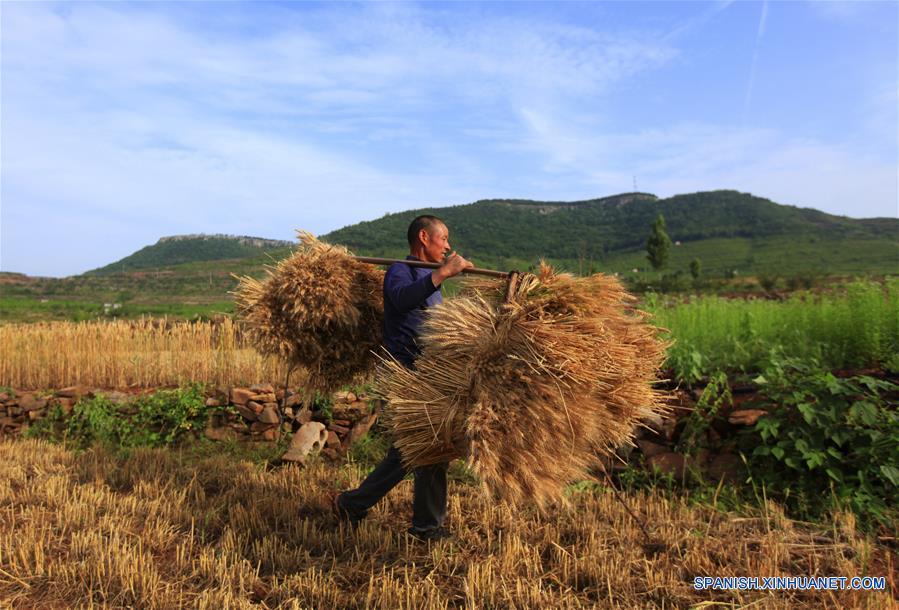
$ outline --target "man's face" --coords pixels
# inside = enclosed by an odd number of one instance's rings
[[[424,246],[424,255],[426,261],[431,262],[442,263],[445,255],[452,250],[448,241],[448,228],[442,223],[436,223],[430,227],[430,232],[427,230],[422,230],[420,234],[420,238]]]

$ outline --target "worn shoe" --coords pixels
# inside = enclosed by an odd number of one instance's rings
[[[444,539],[450,538],[451,536],[450,532],[445,527],[441,526],[434,529],[422,530],[417,530],[410,527],[407,531],[407,533],[417,540],[425,542],[426,541],[438,541]]]

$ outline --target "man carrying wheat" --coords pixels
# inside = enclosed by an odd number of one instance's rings
[[[410,252],[406,259],[442,263],[441,267],[431,270],[398,263],[393,264],[386,273],[383,286],[384,302],[384,346],[391,355],[411,370],[420,351],[416,341],[426,309],[442,303],[441,285],[447,279],[474,265],[450,249],[448,238],[448,228],[438,217],[423,214],[413,220],[407,232]],[[412,525],[408,532],[421,540],[436,540],[449,535],[443,525],[446,514],[446,475],[448,462],[414,468],[414,492]],[[391,443],[386,456],[357,489],[344,492],[334,497],[333,507],[340,519],[348,521],[354,526],[360,522],[371,508],[406,476],[408,469],[403,465],[400,451]]]

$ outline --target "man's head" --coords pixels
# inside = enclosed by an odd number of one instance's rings
[[[422,215],[415,218],[410,225],[407,234],[410,249],[410,253],[425,261],[442,263],[445,255],[451,251],[450,245],[448,241],[448,229],[441,219],[431,215]]]

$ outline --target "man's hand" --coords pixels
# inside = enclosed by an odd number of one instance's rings
[[[432,281],[435,287],[439,287],[446,279],[456,276],[465,269],[474,267],[474,264],[455,252],[451,252],[446,258],[442,266],[434,270],[431,275]]]

